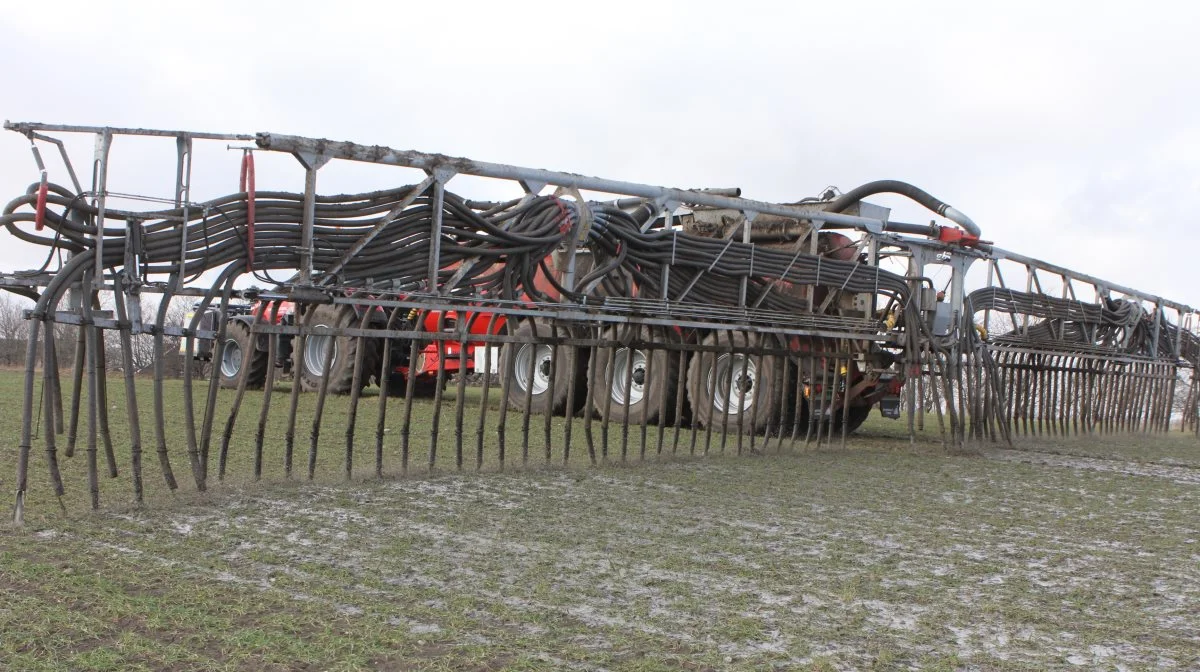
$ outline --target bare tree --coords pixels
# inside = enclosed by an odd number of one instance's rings
[[[154,369],[156,352],[153,335],[146,331],[131,336],[131,364],[135,373],[142,373]],[[120,331],[111,329],[104,331],[103,337],[107,364],[110,370],[119,370],[123,365],[124,360],[120,344]],[[167,375],[178,375],[180,371],[179,353],[179,336],[163,336],[163,358],[167,362],[166,371]],[[176,297],[169,305],[164,320],[164,324],[178,326],[182,324],[189,309],[188,300]],[[141,297],[139,304],[142,323],[148,328],[154,324],[159,306],[159,295],[146,295]],[[101,297],[101,305],[106,309],[115,311],[115,301],[113,295],[109,294]]]
[[[7,339],[24,339],[28,332],[28,321],[24,318],[23,311],[33,306],[25,299],[6,291],[0,291],[0,338]]]
[[[27,300],[6,291],[0,291],[0,365],[11,366],[19,364],[23,357],[25,341],[28,335],[28,321],[24,318],[23,311],[31,306]]]
[[[985,326],[989,336],[1008,334],[1015,330],[1016,326],[1012,315],[998,311],[990,311],[988,322]]]
[[[1172,402],[1172,420],[1180,422],[1180,428],[1194,429],[1197,421],[1197,397],[1200,392],[1193,384],[1195,377],[1195,370],[1181,367],[1177,371],[1177,375]]]

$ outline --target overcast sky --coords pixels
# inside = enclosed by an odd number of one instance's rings
[[[1002,247],[1200,307],[1200,270],[1194,254],[1200,239],[1200,6],[1195,3],[856,3],[654,2],[632,3],[381,2],[177,3],[13,2],[0,29],[0,116],[10,120],[238,132],[273,131],[409,148],[670,186],[740,186],[749,198],[784,201],[882,178],[911,181],[967,213]],[[170,196],[174,170],[174,144],[119,143],[114,148],[114,189]],[[12,132],[0,134],[0,199],[16,197],[37,177],[26,139]],[[198,158],[197,198],[236,191],[237,155],[220,147]],[[414,180],[352,169],[322,170],[322,191],[357,191]],[[289,160],[259,163],[260,186],[302,190],[300,170]],[[0,272],[40,265],[42,251],[22,248],[1,231]],[[925,222],[929,214],[884,198],[899,220]],[[68,181],[54,164],[51,179]]]

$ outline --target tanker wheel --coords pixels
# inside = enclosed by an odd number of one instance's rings
[[[731,332],[718,338],[718,332],[712,332],[702,340],[704,346],[718,346],[718,352],[698,352],[692,355],[687,374],[687,391],[695,422],[701,426],[737,431],[740,418],[743,432],[765,431],[775,419],[778,411],[780,378],[782,367],[778,357],[747,354],[738,350],[752,349],[759,346],[761,339],[756,335],[747,336],[740,332]]]
[[[679,359],[676,353],[666,350],[618,346],[597,348],[594,364],[595,368],[588,371],[588,381],[591,386],[594,410],[605,420],[640,424],[645,422],[670,421],[676,407]],[[638,328],[632,340],[644,343],[662,343],[673,336],[673,332],[643,326]],[[605,340],[614,340],[616,333],[610,329],[605,335]],[[658,416],[664,408],[666,412],[665,419]]]
[[[866,420],[869,416],[872,406],[851,406],[848,410],[846,426],[846,434],[853,434]],[[842,419],[840,415],[835,419],[835,431],[841,432]]]
[[[577,385],[572,413],[581,409],[586,399],[586,389],[581,389],[586,380],[586,361],[575,347],[561,345],[556,347],[539,341],[550,338],[552,331],[550,326],[528,320],[521,323],[513,333],[519,342],[504,344],[500,352],[499,371],[509,380],[508,393],[509,406],[518,411],[540,414],[549,411],[554,414],[563,414],[566,410],[570,386],[570,366],[576,366],[575,380]],[[554,360],[555,380],[549,378]]]
[[[239,320],[230,320],[226,326],[226,339],[223,345],[219,366],[219,383],[222,388],[233,389],[237,388],[243,367],[248,367],[246,388],[251,389],[261,388],[265,379],[268,363],[268,353],[257,349],[251,335],[249,325]]]
[[[868,419],[872,406],[851,405],[846,414],[846,434],[853,434]],[[827,414],[822,420],[821,433],[830,436],[840,436],[843,422],[843,410],[840,405],[832,410],[832,422]],[[800,432],[803,436],[808,421],[807,406],[807,399],[804,421],[801,425]]]
[[[317,333],[311,333],[305,336],[303,348],[295,353],[297,360],[295,368],[303,391],[319,391],[323,378],[329,376],[328,392],[334,394],[348,394],[352,387],[355,360],[360,354],[358,338]],[[314,329],[357,328],[359,321],[351,307],[325,304],[315,307],[309,324]],[[361,355],[364,359],[359,388],[366,387],[372,375],[377,375],[378,366],[377,339],[364,339]],[[330,347],[334,350],[328,371],[324,368]]]

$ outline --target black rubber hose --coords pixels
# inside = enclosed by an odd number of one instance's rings
[[[883,229],[887,232],[934,237],[938,234],[933,225],[924,225],[895,222],[885,222]],[[825,226],[826,230],[834,227]]]
[[[914,185],[896,180],[879,180],[862,185],[843,194],[834,200],[825,211],[832,213],[840,213],[852,205],[869,196],[882,193],[896,193],[911,199],[939,215],[944,216],[958,224],[972,236],[979,237],[980,229],[970,218],[956,209]]]
[[[576,228],[582,207],[589,207],[592,224],[583,243],[591,250],[596,264],[577,286],[626,296],[635,282],[642,296],[661,296],[663,270],[669,266],[679,270],[668,275],[669,294],[679,296],[686,286],[688,302],[733,306],[738,304],[740,280],[748,281],[764,310],[795,313],[807,309],[807,301],[785,293],[767,291],[777,279],[796,285],[824,285],[851,292],[872,292],[904,298],[909,290],[904,278],[874,267],[658,229],[640,230],[655,209],[647,207],[632,213],[603,204],[580,204],[542,196],[492,207],[482,213],[454,194],[447,194],[442,214],[440,283],[455,275],[466,261],[473,264],[458,277],[454,293],[546,300],[533,284],[539,266]],[[232,194],[189,207],[186,222],[181,209],[133,213],[108,209],[105,219],[117,221],[130,217],[143,223],[139,249],[145,274],[184,272],[188,277],[245,258],[246,195]],[[417,287],[427,280],[433,215],[429,198],[417,198],[378,231],[368,243],[338,271],[339,282],[364,282],[369,278],[383,287]],[[367,230],[380,224],[382,215],[411,193],[410,187],[362,194],[318,198],[312,261],[318,275],[338,262]],[[47,201],[56,208],[46,212],[46,225],[62,238],[55,240],[30,234],[15,224],[32,220],[30,195],[12,201],[0,216],[0,224],[21,237],[42,245],[91,250],[97,231],[104,235],[105,267],[120,266],[126,245],[125,226],[102,228],[65,217],[57,209],[75,210],[94,219],[95,209],[60,187]],[[256,198],[256,271],[298,268],[302,195],[283,192],[259,192]],[[187,228],[187,250],[180,250],[180,225]]]

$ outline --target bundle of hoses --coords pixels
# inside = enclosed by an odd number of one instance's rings
[[[970,293],[968,299],[974,311],[991,310],[1026,315],[1037,318],[1054,319],[1064,319],[1081,322],[1100,324],[1109,323],[1114,324],[1123,323],[1124,312],[1106,311],[1105,306],[1068,299],[1058,298],[1038,293],[1027,293],[999,287],[987,287]]]
[[[1026,315],[1044,320],[1024,330],[1016,330],[1000,338],[1011,340],[1087,344],[1114,349],[1129,354],[1150,355],[1154,350],[1151,346],[1154,339],[1153,319],[1138,302],[1120,299],[1106,299],[1101,303],[1085,303],[1077,300],[1052,297],[1044,294],[1021,292],[1004,288],[990,287],[974,291],[967,297],[968,315],[987,309],[1017,315]],[[1161,357],[1172,353],[1177,339],[1180,343],[1180,357],[1193,362],[1200,353],[1200,346],[1195,335],[1163,319],[1159,325],[1157,352]]]
[[[686,234],[676,229],[644,226],[653,211],[644,207],[631,212],[608,205],[540,196],[501,203],[477,203],[445,192],[440,231],[438,285],[440,291],[464,296],[548,300],[534,281],[539,268],[549,271],[546,258],[574,235],[593,253],[594,266],[575,281],[575,289],[557,288],[572,301],[605,295],[662,297],[662,278],[667,277],[667,296],[702,304],[737,306],[741,298],[740,280],[745,280],[747,297],[763,309],[798,313],[811,309],[807,302],[793,294],[770,290],[778,284],[819,285],[854,293],[876,293],[906,304],[908,285],[903,277],[872,266]],[[408,186],[378,192],[316,197],[312,247],[313,277],[348,286],[428,289],[429,259],[433,251],[433,197]],[[202,203],[158,211],[105,210],[104,217],[121,225],[103,227],[104,267],[123,267],[129,251],[136,255],[143,275],[178,273],[188,278],[247,258],[247,194],[237,193]],[[79,252],[95,248],[97,209],[78,195],[51,184],[44,220],[48,231],[36,232],[20,224],[34,221],[35,189],[7,204],[0,222],[12,235],[28,242]],[[303,194],[259,191],[255,198],[253,271],[296,269],[302,265]],[[327,275],[365,235],[377,228],[370,240],[337,269],[336,278]]]

